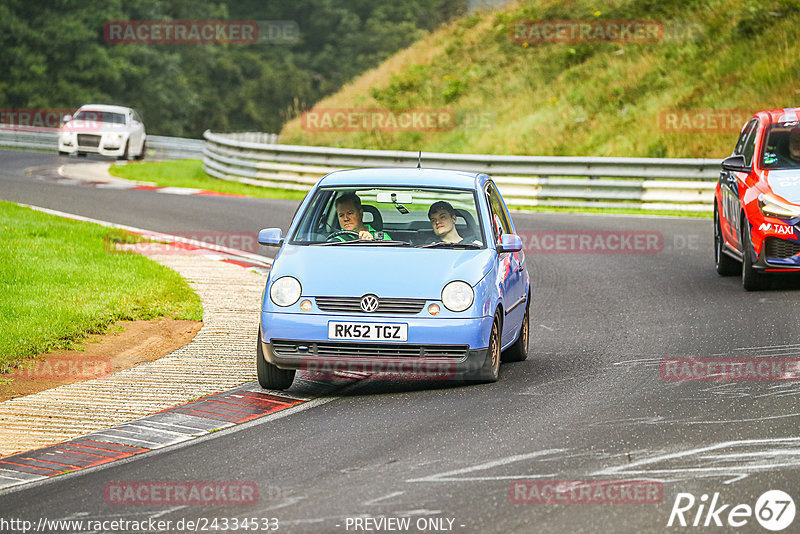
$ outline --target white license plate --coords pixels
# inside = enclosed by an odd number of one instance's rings
[[[367,323],[345,322],[328,322],[328,339],[345,339],[379,341],[407,341],[408,335],[408,325],[400,323]]]

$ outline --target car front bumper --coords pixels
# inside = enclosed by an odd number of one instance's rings
[[[754,263],[753,267],[760,270],[778,272],[800,272],[800,241],[791,239],[784,239],[774,236],[769,236],[764,239],[758,260]]]
[[[384,316],[341,316],[262,312],[260,341],[265,359],[270,363],[282,369],[295,369],[325,376],[337,372],[353,372],[447,379],[467,377],[482,368],[486,360],[493,317],[463,319]],[[371,323],[402,323],[408,325],[408,340],[400,342],[328,339],[328,323],[332,321]]]
[[[103,137],[98,141],[96,145],[92,144],[82,144],[73,138],[72,140],[66,141],[60,136],[58,142],[58,151],[69,154],[80,153],[95,153],[103,156],[112,157],[119,157],[124,154],[128,138],[123,138],[120,140],[108,140]]]

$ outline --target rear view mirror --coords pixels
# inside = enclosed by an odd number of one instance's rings
[[[514,234],[503,234],[501,238],[501,243],[496,247],[498,253],[513,252],[517,252],[522,250],[522,243],[521,239],[518,235]]]
[[[409,193],[380,192],[376,194],[376,199],[378,203],[393,203],[408,204],[413,203],[412,195]]]
[[[258,234],[258,243],[262,245],[271,246],[280,246],[283,240],[282,237],[282,230],[279,228],[269,228],[260,230]]]

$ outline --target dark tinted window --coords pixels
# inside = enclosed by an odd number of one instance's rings
[[[734,153],[744,155],[746,160],[746,164],[749,165],[752,163],[752,158],[755,151],[755,140],[757,131],[758,119],[752,119],[743,130],[738,140]]]
[[[512,233],[512,231],[509,217],[504,205],[494,185],[490,183],[487,188],[487,198],[492,214],[492,225],[495,241],[496,243],[500,243],[502,233]]]
[[[763,167],[769,169],[787,169],[800,168],[800,124],[797,122],[770,124],[765,131],[765,139],[762,161]]]

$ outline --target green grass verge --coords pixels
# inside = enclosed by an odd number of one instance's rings
[[[113,176],[131,180],[151,182],[164,187],[181,187],[202,189],[222,193],[243,195],[252,197],[269,198],[302,199],[306,192],[293,190],[274,188],[269,188],[223,180],[210,176],[203,171],[201,160],[189,159],[157,162],[130,163],[122,165],[112,165],[109,171]]]
[[[0,202],[0,331],[0,373],[30,358],[53,350],[74,348],[89,334],[104,332],[117,320],[151,319],[164,316],[179,319],[202,320],[202,305],[200,299],[177,273],[141,255],[130,252],[108,252],[108,235],[116,235],[118,241],[120,232],[99,225],[69,220],[36,211],[7,202]]]

